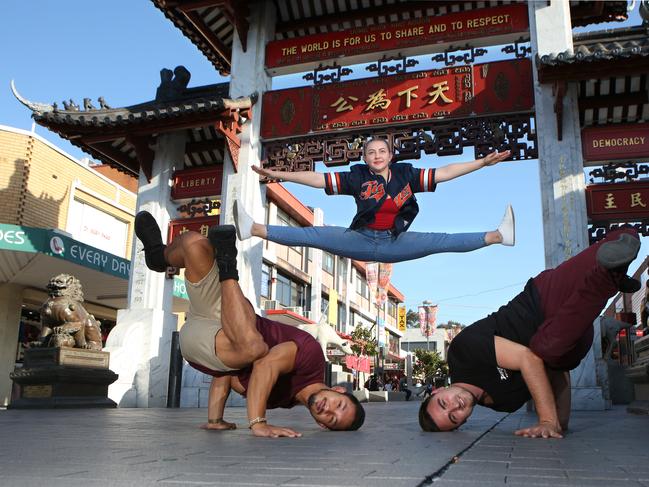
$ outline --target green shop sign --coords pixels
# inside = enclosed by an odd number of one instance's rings
[[[130,272],[130,261],[75,240],[54,230],[28,227],[5,224],[0,224],[0,250],[7,250],[32,253],[40,253],[62,259],[92,269],[128,280]],[[173,295],[180,298],[188,299],[184,279],[174,277]]]

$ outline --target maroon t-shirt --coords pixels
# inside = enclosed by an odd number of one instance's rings
[[[297,345],[297,351],[293,371],[288,374],[280,375],[268,398],[267,409],[280,408],[292,408],[297,402],[294,396],[308,385],[324,382],[324,365],[325,361],[321,346],[311,335],[295,327],[257,316],[256,328],[263,337],[265,342],[270,348],[281,343],[292,341]],[[252,367],[226,373],[218,372],[190,362],[191,366],[202,372],[213,376],[236,375],[243,387],[247,391],[252,371]],[[247,392],[243,392],[244,398]]]

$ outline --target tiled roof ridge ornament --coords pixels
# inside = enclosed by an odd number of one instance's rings
[[[18,101],[28,108],[35,114],[41,115],[42,114],[55,111],[55,106],[45,103],[37,102],[33,102],[21,96],[17,90],[13,79],[10,82],[11,89],[13,94]]]
[[[159,86],[156,91],[155,101],[169,101],[177,99],[179,96],[183,95],[186,90],[191,77],[191,74],[188,69],[181,65],[179,65],[172,71],[166,68],[161,69],[160,74],[161,81]]]
[[[11,89],[16,99],[32,111],[36,115],[41,116],[47,113],[57,113],[60,111],[57,103],[50,104],[30,101],[22,96],[16,89],[14,81],[10,81]],[[90,98],[83,98],[83,107],[84,111],[95,111],[101,109],[108,110],[112,108],[106,103],[104,98],[100,96],[98,99],[100,105],[99,109],[95,108],[92,103]],[[77,112],[81,111],[79,105],[72,99],[62,101],[63,111]]]
[[[639,3],[639,14],[643,21],[642,25],[645,27],[649,28],[649,0],[641,0]]]

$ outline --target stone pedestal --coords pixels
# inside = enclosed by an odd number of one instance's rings
[[[108,386],[119,377],[109,369],[109,353],[100,351],[66,348],[28,349],[25,354],[23,367],[14,371],[11,375],[12,380],[20,387],[20,397],[12,402],[9,407],[17,409],[33,408],[109,408],[116,407],[116,403],[108,398]]]

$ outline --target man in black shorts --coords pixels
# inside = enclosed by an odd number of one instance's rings
[[[255,436],[270,437],[298,437],[302,435],[292,429],[268,424],[265,415],[266,410],[278,407],[290,408],[300,403],[307,407],[319,426],[334,430],[357,430],[364,421],[364,411],[357,399],[342,388],[329,388],[324,383],[324,355],[318,342],[310,335],[297,328],[272,321],[256,315],[251,304],[244,296],[238,284],[236,239],[234,226],[228,225],[211,227],[207,238],[195,232],[188,232],[179,236],[168,246],[163,245],[159,226],[148,212],[139,212],[135,220],[135,232],[144,245],[145,259],[149,269],[163,273],[168,266],[185,268],[185,278],[190,307],[186,321],[180,332],[180,343],[183,356],[194,368],[212,376],[208,402],[208,422],[203,428],[220,430],[233,429],[236,425],[223,420],[225,404],[231,388],[246,396],[250,430]]]
[[[530,399],[534,400],[538,418],[538,425],[516,431],[517,435],[526,437],[561,438],[568,425],[570,410],[570,370],[576,368],[589,350],[593,340],[593,322],[611,297],[618,292],[636,292],[641,284],[626,275],[629,264],[637,257],[640,246],[637,232],[627,227],[610,233],[605,239],[591,246],[554,269],[547,270],[529,280],[522,292],[496,312],[464,329],[451,343],[448,352],[448,362],[452,384],[446,388],[437,390],[420,406],[419,425],[426,431],[450,431],[462,425],[472,413],[475,403],[499,411],[514,412]]]

